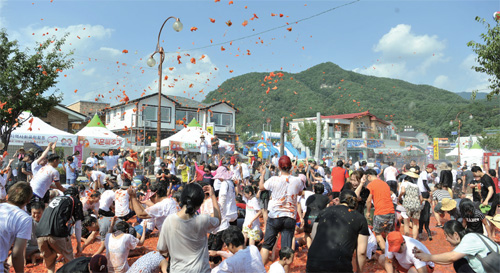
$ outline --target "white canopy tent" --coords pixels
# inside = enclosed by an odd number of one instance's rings
[[[485,151],[481,148],[480,148],[478,144],[475,143],[470,149],[460,147],[460,159],[462,162],[466,161],[470,164],[475,163],[480,166],[483,166],[483,159]],[[447,153],[446,156],[458,156],[458,148],[454,148],[451,152]]]
[[[186,127],[180,131],[173,135],[165,139],[161,140],[161,147],[169,147],[171,151],[180,151],[195,152],[199,152],[200,137],[203,135],[208,144],[208,152],[211,153],[211,140],[214,136],[205,130],[193,119],[194,122],[192,122]],[[223,140],[219,139],[219,148],[223,148],[227,151],[234,151],[234,144],[227,142]],[[152,143],[151,146],[156,147],[156,143]]]
[[[77,136],[73,134],[58,129],[46,123],[39,118],[34,116],[29,112],[23,112],[17,120],[24,121],[21,125],[13,130],[11,134],[9,143],[10,145],[21,146],[25,143],[34,143],[40,146],[47,146],[51,142],[57,142],[57,147],[74,147],[77,143]]]
[[[114,149],[126,146],[125,145],[125,140],[108,129],[105,126],[96,114],[87,126],[82,129],[75,134],[78,136],[78,144],[85,148],[100,149]]]

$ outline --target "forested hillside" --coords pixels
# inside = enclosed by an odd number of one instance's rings
[[[310,117],[315,116],[318,111],[323,115],[327,115],[360,112],[368,110],[380,118],[394,122],[398,128],[410,125],[435,137],[446,137],[456,130],[456,125],[450,126],[450,122],[461,110],[473,113],[474,119],[468,120],[469,114],[460,114],[463,125],[462,134],[479,133],[485,128],[500,126],[499,100],[497,96],[493,101],[477,100],[467,100],[452,92],[426,85],[416,85],[405,81],[364,75],[344,70],[331,62],[320,64],[296,74],[276,71],[271,73],[250,73],[229,79],[207,95],[205,102],[226,100],[241,111],[237,116],[237,133],[248,131],[260,132],[267,118],[271,118],[272,128],[278,130],[280,117],[286,117],[289,122],[292,118]]]

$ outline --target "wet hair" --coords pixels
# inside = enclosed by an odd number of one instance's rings
[[[346,163],[345,166],[346,169],[349,169],[350,168],[350,164],[348,163]]]
[[[341,203],[347,204],[347,206],[351,209],[356,209],[357,205],[358,205],[357,196],[355,192],[351,190],[344,190],[340,193],[340,197],[339,198]]]
[[[355,170],[357,171],[353,171],[351,174],[351,177],[354,177],[357,181],[361,181],[361,179],[365,173],[361,170]]]
[[[204,200],[204,196],[205,196],[202,188],[199,184],[195,183],[191,183],[186,185],[181,194],[180,207],[182,207],[186,206],[186,213],[190,215],[191,216],[193,216],[197,209],[200,207]]]
[[[126,221],[121,221],[117,223],[116,223],[114,227],[114,231],[120,231],[124,233],[128,233],[129,231],[130,226],[129,225]]]
[[[367,162],[366,161],[362,161],[361,164],[363,166],[367,166]]]
[[[38,209],[44,210],[45,208],[45,204],[41,201],[36,201],[38,202],[33,202],[31,205],[31,210],[35,210],[33,209],[40,210]]]
[[[163,197],[167,196],[168,188],[166,183],[159,182],[157,183],[153,183],[150,188],[152,192],[156,192],[156,196],[159,197]]]
[[[79,184],[76,186],[80,192],[82,192],[86,190],[85,185],[83,184]]]
[[[430,195],[429,192],[423,192],[421,193],[422,197],[422,198],[427,199],[431,196]]]
[[[370,169],[366,170],[365,174],[368,175],[370,175],[377,176],[377,172],[373,169]]]
[[[14,205],[19,206],[23,206],[27,204],[30,200],[32,198],[33,192],[31,187],[29,183],[25,182],[17,182],[17,183],[10,187],[8,193],[8,202],[9,202]]]
[[[475,210],[476,210],[473,203],[470,199],[465,198],[460,201],[459,208],[461,216],[465,218],[472,218],[474,215]]]
[[[253,186],[245,186],[244,189],[244,193],[248,194],[252,196],[256,193],[255,192]]]
[[[442,184],[441,183],[437,183],[436,185],[435,183],[435,188],[440,189],[442,189]]]
[[[492,177],[496,177],[496,173],[497,174],[495,170],[493,169],[489,169],[488,172],[488,174],[492,176]]]
[[[481,167],[477,166],[473,166],[471,169],[472,172],[475,173],[478,171],[482,172],[482,171]]]
[[[293,257],[294,251],[292,248],[288,247],[284,246],[286,247],[282,247],[279,252],[279,256],[280,260],[287,259],[291,259],[289,258]]]
[[[68,156],[66,159],[67,161],[72,162],[73,162],[73,157],[72,156]]]
[[[337,168],[338,167],[342,167],[344,164],[342,160],[338,160],[336,163]]]
[[[77,197],[79,194],[79,190],[75,187],[69,187],[64,193],[64,195],[69,195],[73,197]]]
[[[324,190],[324,185],[321,183],[315,183],[313,187],[315,195],[316,194],[323,194]]]
[[[48,158],[48,162],[52,162],[61,158],[60,157],[59,155],[54,153],[54,154],[49,155]]]
[[[95,198],[97,197],[100,197],[101,195],[102,194],[98,191],[96,191],[94,192],[89,196]]]
[[[456,231],[461,239],[468,233],[461,223],[455,220],[451,220],[447,222],[446,221],[443,228],[446,235],[452,236]]]
[[[243,234],[239,228],[235,226],[230,226],[223,232],[222,236],[222,240],[228,247],[231,243],[234,247],[240,247],[238,246],[244,245],[245,241],[244,235]]]
[[[388,166],[394,166],[394,162],[390,161],[389,163],[388,161]]]
[[[84,218],[82,222],[82,226],[87,227],[92,226],[93,223],[98,223],[98,221],[96,217],[89,215],[85,216],[84,217]]]
[[[172,196],[172,198],[176,200],[178,202],[180,202],[181,198],[181,195],[182,191],[176,191]]]

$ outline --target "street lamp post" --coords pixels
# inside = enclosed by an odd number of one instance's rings
[[[465,111],[461,111],[456,115],[455,119],[450,121],[450,125],[452,126],[454,121],[457,121],[458,123],[458,129],[457,133],[458,139],[457,147],[458,151],[458,163],[462,164],[461,163],[460,148],[460,132],[462,124],[461,120],[458,118],[460,114],[465,113]],[[473,119],[473,116],[470,112],[469,119]]]
[[[157,144],[156,149],[156,159],[154,164],[155,168],[155,172],[158,169],[161,162],[161,102],[162,98],[161,94],[162,94],[161,90],[162,84],[162,65],[165,58],[165,53],[163,47],[160,46],[160,36],[163,28],[165,24],[168,20],[173,18],[176,20],[173,25],[173,29],[177,32],[181,31],[183,29],[183,25],[177,17],[171,16],[165,20],[160,29],[158,36],[157,44],[155,52],[153,53],[147,61],[147,66],[152,67],[157,63],[153,57],[157,52],[160,56],[160,59],[158,67],[159,82],[158,83],[158,95],[157,118],[157,136],[156,140]]]

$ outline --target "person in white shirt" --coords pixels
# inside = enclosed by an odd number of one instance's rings
[[[31,169],[34,177],[40,169],[47,164],[47,156],[50,150],[52,150],[52,153],[54,153],[56,145],[56,143],[54,142],[50,142],[47,147],[42,154],[35,159],[31,164]]]
[[[199,147],[201,156],[200,158],[200,162],[207,162],[207,157],[208,143],[205,139],[205,137],[206,136],[202,135],[200,137],[200,143]]]
[[[388,162],[388,167],[387,167],[383,170],[383,174],[385,181],[389,186],[392,192],[396,193],[398,192],[397,188],[398,184],[397,179],[398,171],[394,166],[394,162],[390,161],[392,162]]]
[[[245,237],[245,243],[248,238],[249,242],[249,245],[255,245],[255,243],[260,241],[261,238],[260,233],[260,223],[259,219],[262,214],[261,208],[259,202],[256,197],[254,191],[253,186],[245,186],[243,191],[244,199],[246,202],[246,208],[245,219],[243,225],[243,233]]]
[[[279,154],[275,153],[272,158],[271,163],[276,167],[278,167],[279,162],[278,162],[279,160],[278,155]]]
[[[115,193],[115,216],[116,216],[125,221],[129,220],[129,219],[135,215],[135,213],[132,209],[132,207],[130,201],[130,197],[127,190],[130,186],[130,181],[124,181],[124,183]]]
[[[225,166],[221,166],[217,169],[216,174],[213,178],[221,181],[219,193],[218,202],[220,209],[221,218],[221,222],[218,228],[211,233],[209,237],[208,249],[211,250],[218,251],[222,249],[223,245],[222,237],[223,231],[227,229],[230,224],[234,224],[237,219],[238,213],[237,215],[236,198],[235,189],[233,181],[231,179],[233,175]],[[210,257],[210,259],[214,264],[218,264],[221,260],[221,256],[216,256],[214,257]]]
[[[252,273],[265,273],[266,271],[261,256],[257,247],[252,245],[245,247],[245,239],[239,228],[232,226],[223,232],[222,239],[228,249],[233,255],[225,260],[211,271],[213,273],[225,272]]]
[[[379,257],[379,262],[385,269],[389,273],[395,272],[395,270],[412,273],[429,273],[433,272],[435,266],[433,262],[425,262],[415,257],[414,248],[418,249],[426,253],[430,254],[429,250],[419,241],[410,237],[404,236],[398,231],[392,231],[387,235],[386,242],[385,253]]]
[[[0,203],[0,230],[2,234],[0,237],[0,272],[9,271],[8,269],[4,268],[4,261],[7,259],[10,249],[12,249],[12,264],[14,268],[14,272],[24,272],[25,256],[25,252],[27,241],[31,239],[32,229],[32,218],[22,209],[31,201],[32,190],[28,182],[18,182],[9,188],[7,203]]]
[[[268,261],[270,252],[273,248],[276,242],[279,232],[281,235],[281,247],[287,246],[291,248],[294,235],[297,209],[297,197],[302,194],[304,186],[300,178],[289,175],[292,167],[290,158],[285,155],[279,159],[278,166],[281,172],[281,176],[273,176],[264,182],[264,177],[266,172],[265,168],[261,168],[261,174],[259,184],[259,190],[263,191],[267,190],[271,191],[271,195],[273,202],[268,205],[269,210],[263,247],[261,248],[261,254],[265,265]]]
[[[280,249],[279,254],[279,260],[273,263],[270,267],[268,273],[285,273],[284,265],[285,266],[289,266],[293,263],[294,257],[294,250],[289,247],[284,247]]]
[[[100,216],[112,217],[116,215],[114,213],[111,209],[112,206],[115,199],[115,191],[119,189],[119,188],[120,187],[116,186],[113,190],[105,190],[101,195],[99,202],[99,207],[98,212]]]
[[[90,155],[86,160],[86,165],[91,168],[94,169],[96,169],[98,167],[99,163],[98,158],[97,159],[94,151],[92,151],[91,150]]]
[[[61,184],[59,180],[59,173],[56,168],[58,167],[60,157],[56,154],[52,154],[48,156],[48,163],[40,169],[30,182],[30,184],[33,190],[33,196],[31,202],[35,202],[42,201],[47,204],[50,198],[49,193],[50,186],[54,183],[57,189],[61,191],[61,192],[65,192],[66,190]],[[27,208],[29,213],[31,212],[30,208],[32,207],[28,203]]]
[[[149,201],[143,202],[150,205],[146,209],[137,198],[135,190],[131,188],[127,189],[133,209],[138,217],[142,219],[149,219],[152,223],[151,229],[146,229],[146,234],[151,233],[155,226],[159,230],[161,230],[164,221],[169,215],[177,213],[179,210],[178,202],[174,199],[176,196],[179,200],[180,194],[175,193],[173,198],[167,197],[171,190],[166,183],[154,183],[150,189],[154,194],[150,197]],[[142,236],[143,230],[142,226],[135,226],[136,232]]]
[[[7,167],[0,171],[0,203],[4,202],[6,198],[7,194],[6,189],[6,185],[10,178],[12,174],[12,170],[11,165],[15,160],[16,159],[10,159],[8,164]],[[3,165],[3,156],[0,155],[0,165]]]
[[[83,198],[81,198],[81,200],[83,206],[83,210],[84,212],[89,211],[93,214],[97,216],[98,215],[100,200],[101,193],[97,191],[93,192],[88,196]]]
[[[92,182],[91,183],[90,188],[91,188],[95,191],[97,191],[102,188],[109,189],[108,182],[106,178],[106,174],[100,171],[94,170],[91,168],[87,166],[85,172],[87,177],[89,177]]]
[[[118,154],[119,155],[114,155],[114,151],[113,150],[109,150],[109,153],[107,154],[103,152],[102,154],[102,158],[105,162],[106,168],[106,173],[108,174],[112,174],[115,167],[120,165],[119,164],[118,161],[119,159],[124,157],[124,155],[123,151]]]

